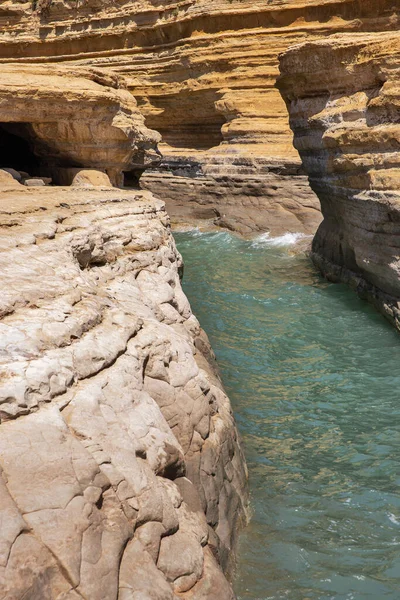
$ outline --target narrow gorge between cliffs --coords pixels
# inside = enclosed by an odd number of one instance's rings
[[[397,599],[400,582],[400,503],[397,491],[399,482],[400,436],[398,394],[400,348],[396,331],[369,305],[360,299],[346,286],[327,283],[316,271],[293,234],[273,239],[266,235],[247,241],[225,232],[207,233],[193,231],[174,234],[185,263],[184,289],[201,324],[210,337],[243,439],[250,473],[252,521],[240,538],[235,588],[239,600],[336,600]]]

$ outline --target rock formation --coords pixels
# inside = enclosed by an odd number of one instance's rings
[[[113,3],[102,0],[71,2],[67,0],[34,0],[31,5],[10,0],[0,6],[0,61],[62,63],[100,67],[122,74],[146,118],[146,124],[162,133],[164,142],[161,148],[165,157],[160,169],[151,171],[143,178],[144,184],[167,200],[169,210],[175,220],[184,210],[183,219],[191,215],[208,218],[217,216],[218,222],[243,231],[256,229],[314,231],[320,220],[318,199],[310,192],[297,152],[293,148],[285,107],[274,85],[278,70],[278,54],[293,44],[340,32],[364,32],[399,28],[399,8],[393,0],[267,0],[170,1],[142,0]]]
[[[141,171],[159,157],[156,147],[158,134],[146,128],[132,95],[122,88],[118,77],[95,70],[26,64],[2,66],[0,77],[0,162],[14,158],[38,171],[30,174],[11,164],[0,170],[0,480],[0,597],[7,599],[53,600],[85,598],[89,600],[206,600],[216,597],[231,600],[234,594],[223,572],[232,568],[236,532],[246,517],[246,470],[228,398],[222,388],[208,341],[192,312],[180,284],[181,260],[171,235],[164,204],[150,193],[112,188],[109,177],[118,182],[123,171]],[[64,187],[48,186],[56,178]],[[50,170],[52,177],[40,176]]]
[[[312,253],[314,261],[329,279],[348,282],[363,296],[369,299],[400,329],[400,246],[399,242],[400,224],[400,34],[387,32],[378,34],[341,35],[325,40],[296,46],[281,56],[281,77],[278,84],[287,104],[296,147],[299,151],[308,174],[311,186],[320,198],[324,219],[314,239]]]
[[[156,146],[161,136],[145,127],[143,117],[138,110],[134,97],[125,89],[118,89],[122,83],[116,76],[93,69],[87,70],[70,69],[49,65],[44,66],[28,65],[2,65],[0,73],[0,125],[2,136],[6,138],[0,148],[0,162],[10,163],[13,146],[23,138],[29,143],[29,151],[42,163],[41,168],[56,174],[57,167],[91,167],[106,171],[116,184],[121,177],[123,171],[142,170],[161,160]],[[21,148],[17,148],[16,160],[23,161]]]
[[[234,597],[218,563],[228,567],[236,529],[244,516],[245,472],[230,405],[215,371],[209,345],[181,289],[178,273],[181,261],[167,226],[168,222],[163,203],[149,194],[90,188],[41,188],[40,192],[21,186],[1,192],[1,297],[0,475],[0,596],[9,600],[25,596],[37,600],[68,598],[108,599],[153,599]]]

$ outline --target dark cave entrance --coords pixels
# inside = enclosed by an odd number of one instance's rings
[[[40,170],[43,165],[43,160],[38,157],[34,152],[33,147],[33,136],[30,130],[30,125],[26,123],[5,122],[0,122],[0,168],[9,167],[16,169],[18,171],[23,171],[32,175],[39,174]]]
[[[140,178],[143,172],[144,171],[131,170],[129,171],[125,171],[123,172],[124,182],[123,184],[125,188],[126,187],[135,189],[139,190],[140,188]]]

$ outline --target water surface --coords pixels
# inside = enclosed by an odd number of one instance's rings
[[[294,251],[293,236],[271,241],[265,236],[253,242],[239,239],[225,232],[203,234],[188,232],[175,235],[185,261],[184,288],[201,323],[210,337],[243,439],[249,468],[253,516],[251,523],[241,536],[235,590],[240,600],[329,600],[400,599],[400,337],[382,317],[344,286],[325,283],[304,255]]]

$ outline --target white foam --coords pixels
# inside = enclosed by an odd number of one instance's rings
[[[283,247],[293,245],[302,239],[311,238],[311,235],[307,235],[303,233],[298,232],[296,233],[286,233],[281,236],[271,237],[269,233],[265,233],[260,235],[254,239],[251,245],[255,247],[262,246],[279,247]]]
[[[393,524],[400,525],[400,521],[396,517],[394,514],[390,513],[388,513],[388,517],[389,519]]]

